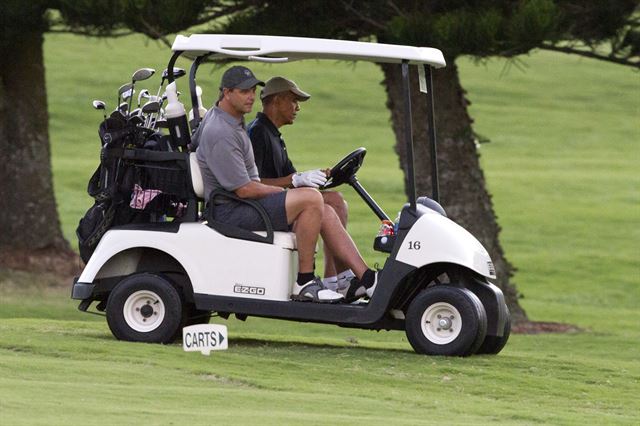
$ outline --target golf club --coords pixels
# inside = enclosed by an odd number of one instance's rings
[[[132,84],[130,83],[126,83],[122,85],[121,85],[118,90],[118,94],[117,101],[116,105],[119,105],[121,101],[122,95],[132,89]]]
[[[184,69],[176,67],[173,68],[173,72],[174,80],[175,80],[185,75],[186,75],[186,73]],[[162,75],[161,83],[158,89],[156,96],[159,96],[165,81],[168,77],[168,69],[164,69]]]
[[[144,89],[139,92],[137,106],[139,109],[141,106],[141,101],[144,97],[144,99],[149,99],[149,91],[146,89]]]
[[[98,100],[94,100],[92,103],[94,109],[103,111],[103,116],[106,121],[106,104],[104,101]]]
[[[160,111],[160,105],[158,101],[153,100],[146,103],[142,108],[142,113],[147,115],[144,123],[145,127],[149,127],[151,122],[152,116],[155,112],[156,113]]]
[[[135,71],[132,76],[131,82],[131,86],[132,92],[129,98],[129,111],[131,108],[131,101],[133,97],[133,89],[137,81],[142,81],[147,79],[154,75],[156,69],[148,68],[142,68]]]

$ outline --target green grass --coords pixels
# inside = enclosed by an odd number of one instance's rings
[[[471,89],[472,115],[478,118],[476,128],[479,133],[489,135],[492,142],[482,146],[482,161],[503,230],[501,237],[509,257],[519,269],[516,279],[526,297],[531,296],[532,301],[524,300],[524,304],[534,317],[581,323],[596,328],[611,307],[616,307],[617,316],[630,315],[638,325],[636,312],[640,298],[640,176],[637,169],[640,164],[639,75],[625,68],[548,53],[540,53],[525,60],[529,68],[524,72],[514,70],[497,80],[502,64],[494,63],[487,67],[463,66],[463,77]]]
[[[520,301],[533,320],[569,322],[586,330],[578,334],[514,335],[498,357],[445,358],[415,356],[402,332],[371,332],[319,325],[259,319],[219,321],[229,326],[230,350],[206,356],[183,352],[179,345],[159,346],[115,341],[103,318],[78,312],[66,289],[57,288],[51,276],[32,283],[30,274],[0,271],[0,422],[7,425],[62,424],[368,424],[637,424],[639,419],[640,351],[640,172],[640,83],[637,73],[618,66],[540,51],[524,59],[525,72],[512,67],[506,74],[503,60],[479,66],[467,60],[459,61],[462,83],[468,91],[476,131],[492,140],[481,148],[482,164],[502,230],[501,239],[509,259],[519,268],[514,279],[525,298]],[[355,147],[367,146],[368,154],[359,178],[391,216],[405,201],[379,69],[366,64],[307,62],[276,66],[258,65],[251,67],[261,79],[281,73],[294,79],[314,97],[303,105],[297,123],[283,130],[291,155],[299,168],[327,166]],[[127,80],[137,67],[165,68],[169,50],[139,37],[105,41],[62,35],[48,35],[45,48],[55,189],[65,235],[72,241],[76,223],[91,202],[85,191],[87,180],[97,163],[99,113],[90,108],[91,99],[105,99],[113,108],[116,88]],[[350,230],[369,263],[384,260],[369,247],[378,222],[355,196],[345,190],[350,204]],[[205,91],[205,102],[211,103],[221,71],[204,68],[198,81]],[[179,80],[179,89],[186,94],[186,81]]]

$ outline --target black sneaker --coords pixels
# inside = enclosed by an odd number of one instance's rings
[[[350,281],[348,286],[344,287],[338,289],[338,292],[344,296],[344,300],[348,303],[355,301],[366,295],[366,288],[360,281],[357,277],[353,277]]]
[[[352,278],[348,286],[346,287],[338,288],[338,292],[344,295],[345,301],[348,303],[350,303],[364,297],[370,298],[375,290],[377,283],[378,277],[378,273],[376,270],[374,278],[374,283],[368,288],[363,285],[357,277]]]
[[[377,285],[378,275],[378,271],[376,271],[375,274],[374,278],[374,282],[371,286],[366,289],[366,294],[368,298],[371,298],[374,292]]]

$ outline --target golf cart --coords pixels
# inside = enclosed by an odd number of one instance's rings
[[[135,175],[153,176],[145,182],[138,182],[130,205],[144,190],[167,196],[174,209],[158,211],[134,222],[104,229],[81,275],[74,281],[71,298],[80,300],[79,310],[87,311],[94,301],[98,311],[106,312],[108,325],[116,338],[131,341],[169,343],[176,339],[184,326],[208,322],[212,314],[226,319],[232,314],[242,320],[249,316],[319,323],[373,330],[404,330],[413,349],[420,354],[459,356],[498,353],[506,344],[510,330],[510,316],[501,290],[487,280],[495,278],[494,266],[485,248],[468,232],[448,218],[438,203],[438,190],[431,68],[445,67],[444,57],[438,49],[361,42],[289,37],[222,35],[177,36],[172,47],[173,53],[166,70],[168,99],[175,104],[175,62],[181,55],[193,59],[188,75],[192,107],[190,132],[185,131],[186,115],[167,113],[169,151],[155,151],[130,143],[100,154],[102,158],[117,158],[120,163],[111,176],[118,175],[126,163],[139,167]],[[195,75],[201,63],[236,60],[278,63],[308,59],[320,59],[393,63],[401,67],[404,84],[405,130],[408,157],[409,197],[395,224],[362,186],[356,176],[367,152],[363,147],[355,150],[333,166],[325,189],[348,183],[381,221],[391,224],[391,230],[374,238],[374,248],[389,255],[378,275],[378,284],[371,298],[350,303],[327,304],[293,301],[290,297],[298,266],[295,233],[275,232],[264,214],[266,232],[253,232],[224,225],[203,213],[203,183],[194,153],[189,153],[189,135],[201,122],[203,111]],[[434,192],[431,198],[415,196],[409,73],[410,66],[417,66],[427,95]],[[178,178],[180,190],[171,198],[172,185],[160,185],[158,178],[166,174]]]

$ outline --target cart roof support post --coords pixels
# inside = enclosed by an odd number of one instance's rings
[[[196,73],[198,68],[200,64],[209,54],[205,54],[197,57],[192,64],[190,69],[189,76],[190,97],[191,97],[194,125],[192,132],[198,126],[201,121],[203,117],[200,117],[199,106],[196,89]]]
[[[435,122],[434,98],[432,76],[432,66],[425,64],[423,64],[425,72],[427,89],[427,114],[429,137],[431,160],[431,170],[432,174],[431,178],[432,188],[432,199],[439,203],[439,183],[438,176],[437,153],[437,144]]]
[[[408,61],[403,60],[402,65],[403,92],[404,98],[404,133],[406,146],[408,194],[409,198],[410,209],[416,211],[416,196],[413,143],[412,122],[411,102],[410,93],[409,66]]]
[[[174,82],[175,78],[173,73],[173,69],[178,58],[183,52],[184,51],[174,51],[173,55],[171,57],[167,66],[167,79],[168,83],[170,83]]]

